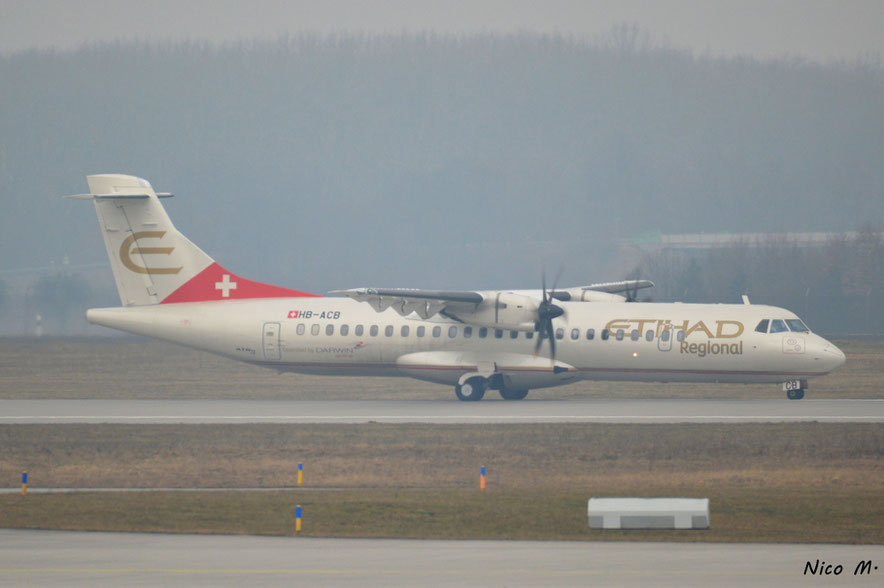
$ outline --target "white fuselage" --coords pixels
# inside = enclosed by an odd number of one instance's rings
[[[349,298],[275,298],[165,304],[88,310],[88,321],[132,333],[168,340],[228,357],[285,371],[330,375],[379,376],[405,376],[452,385],[469,372],[501,374],[507,387],[528,389],[560,385],[582,379],[707,382],[777,383],[825,375],[845,362],[843,353],[826,339],[808,332],[760,333],[755,330],[760,320],[797,318],[790,311],[772,306],[720,304],[561,302],[565,314],[552,322],[558,333],[555,363],[549,359],[549,340],[535,353],[537,333],[483,329],[436,316],[428,320],[401,316],[392,310],[380,312]]]

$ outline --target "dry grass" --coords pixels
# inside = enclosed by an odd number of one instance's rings
[[[298,462],[302,462],[311,487],[472,488],[480,465],[488,466],[488,481],[500,487],[557,489],[591,485],[601,477],[613,477],[623,482],[652,478],[695,476],[691,484],[704,485],[703,479],[752,483],[764,482],[772,487],[794,484],[791,472],[799,472],[802,480],[814,483],[838,479],[847,484],[882,484],[883,424],[699,424],[673,425],[589,424],[439,425],[370,423],[358,425],[286,424],[240,425],[0,425],[0,477],[13,487],[23,467],[29,470],[32,484],[47,487],[273,487],[294,485]]]
[[[0,496],[0,526],[118,530],[289,534],[294,504],[301,503],[309,513],[305,533],[318,536],[405,537],[766,541],[884,542],[884,425],[798,424],[586,425],[582,424],[473,426],[463,425],[9,425],[0,427],[0,478],[15,488],[23,468],[28,468],[31,487],[294,487],[298,461],[305,463],[305,487],[286,492],[220,493],[148,493]],[[709,496],[713,505],[713,530],[699,533],[591,532],[586,528],[586,501],[590,496]],[[477,492],[479,465],[488,467],[488,491]]]
[[[283,374],[168,343],[136,338],[102,339],[0,339],[0,398],[239,399],[454,399],[450,387],[401,378],[334,378],[292,374]],[[777,385],[649,384],[621,382],[582,382],[563,387],[532,391],[532,398],[780,398],[782,393]],[[832,375],[812,381],[808,398],[884,398],[879,366],[884,364],[884,339],[849,339],[836,341],[848,356],[847,364]],[[487,400],[499,400],[498,394],[488,394]]]
[[[515,539],[849,543],[880,544],[884,538],[881,492],[835,489],[821,497],[816,489],[797,489],[782,494],[765,488],[723,489],[702,492],[711,499],[711,529],[702,531],[604,531],[587,529],[586,498],[596,495],[676,496],[690,494],[684,486],[645,485],[637,486],[602,486],[566,491],[487,489],[484,493],[477,490],[381,490],[245,492],[165,492],[54,494],[0,495],[0,525],[7,527],[116,531],[293,535],[295,505],[303,505],[303,535],[318,537],[385,537],[455,539]]]

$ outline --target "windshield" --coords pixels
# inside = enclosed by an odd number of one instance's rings
[[[810,331],[808,327],[799,319],[786,319],[786,322],[790,330],[794,332],[800,332],[809,333]]]
[[[771,321],[770,331],[768,332],[773,333],[785,332],[788,330],[784,321],[779,319],[776,319]]]

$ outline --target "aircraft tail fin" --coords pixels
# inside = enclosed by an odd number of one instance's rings
[[[226,270],[175,228],[159,200],[172,194],[155,192],[148,181],[137,177],[119,174],[87,175],[90,193],[71,197],[93,200],[122,305],[126,306],[250,298],[313,296],[307,293],[246,280]]]

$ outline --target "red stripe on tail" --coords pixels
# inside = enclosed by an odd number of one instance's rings
[[[265,298],[294,297],[319,297],[319,295],[266,284],[245,279],[234,274],[225,269],[217,263],[213,263],[160,302],[163,304],[170,303]]]

